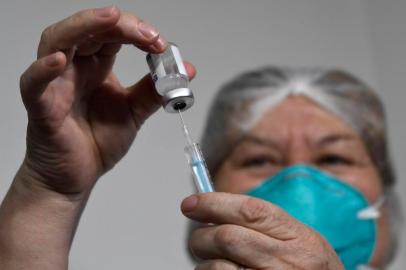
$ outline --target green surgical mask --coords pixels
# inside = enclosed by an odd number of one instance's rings
[[[309,226],[326,238],[335,250],[347,270],[368,269],[367,265],[371,258],[376,244],[377,229],[376,220],[379,216],[378,209],[384,200],[370,206],[367,199],[356,189],[331,175],[311,166],[299,164],[285,168],[259,185],[245,194],[268,201],[282,208],[296,219]]]

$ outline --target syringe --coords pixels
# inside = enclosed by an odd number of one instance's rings
[[[202,153],[198,144],[193,141],[191,136],[186,126],[182,115],[180,110],[178,110],[182,124],[183,128],[183,132],[186,139],[187,144],[184,150],[189,164],[191,167],[193,177],[196,188],[199,193],[213,192],[214,190],[208,170]]]

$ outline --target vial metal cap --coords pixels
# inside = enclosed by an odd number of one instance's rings
[[[180,111],[184,111],[188,109],[193,105],[194,101],[194,97],[192,91],[188,88],[179,88],[167,92],[163,95],[162,99],[162,103],[163,107],[167,112],[172,113],[177,113],[180,109]]]

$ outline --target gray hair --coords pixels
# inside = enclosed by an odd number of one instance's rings
[[[395,177],[388,149],[385,116],[383,105],[375,92],[366,84],[354,76],[342,70],[333,70],[318,68],[283,68],[270,66],[261,68],[240,74],[222,87],[215,98],[210,110],[204,130],[201,142],[202,148],[210,173],[214,176],[238,138],[236,134],[240,134],[250,128],[258,119],[262,112],[269,109],[289,95],[305,95],[338,116],[355,130],[363,140],[369,154],[381,177],[386,197],[386,205],[390,213],[390,220],[392,227],[392,242],[393,250],[389,255],[388,261],[394,256],[396,248],[401,216],[397,199],[392,188],[395,183]]]

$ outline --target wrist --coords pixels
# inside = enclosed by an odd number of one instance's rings
[[[89,194],[72,195],[68,195],[56,192],[45,187],[26,170],[23,165],[18,172],[0,208],[0,268],[11,269],[67,269],[68,258],[72,240],[82,212],[85,206]]]
[[[85,203],[91,191],[92,187],[72,190],[66,183],[74,183],[74,180],[71,181],[65,177],[64,179],[59,179],[49,176],[48,178],[45,173],[41,173],[41,170],[32,165],[32,163],[26,158],[20,167],[11,186],[17,191],[31,197],[46,198],[63,202],[69,202],[73,204],[79,204],[84,201]]]

